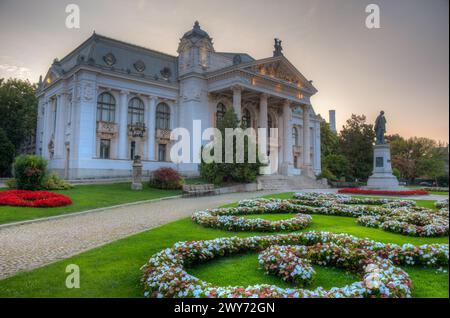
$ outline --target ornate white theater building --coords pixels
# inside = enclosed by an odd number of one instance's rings
[[[316,115],[309,99],[318,91],[283,55],[280,41],[276,40],[273,56],[257,60],[244,53],[231,53],[215,52],[211,37],[196,22],[193,29],[184,34],[179,44],[177,57],[95,34],[61,60],[55,59],[44,79],[40,81],[38,93],[39,104],[36,152],[49,160],[50,169],[69,179],[124,177],[131,175],[132,159],[137,154],[141,155],[144,171],[148,172],[163,166],[173,167],[186,175],[198,175],[198,165],[193,163],[170,163],[170,131],[178,126],[192,130],[194,120],[201,120],[202,130],[214,126],[228,108],[232,108],[246,126],[256,128],[275,127],[279,129],[276,151],[278,155],[278,174],[297,176],[302,175],[312,177],[321,172],[320,157],[320,116]]]

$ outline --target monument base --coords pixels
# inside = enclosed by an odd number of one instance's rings
[[[379,144],[374,146],[374,168],[372,176],[368,180],[367,185],[364,189],[390,190],[399,190],[403,189],[399,184],[398,180],[392,173],[391,161],[390,148],[390,144]]]

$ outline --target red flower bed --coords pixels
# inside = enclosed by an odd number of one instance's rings
[[[0,205],[14,206],[31,207],[37,207],[48,208],[55,207],[64,206],[72,204],[72,200],[68,197],[64,195],[46,191],[15,190],[9,190],[0,192]]]
[[[400,196],[421,195],[426,195],[429,193],[426,191],[421,189],[415,190],[372,190],[368,189],[352,188],[346,188],[338,190],[338,193],[347,194],[352,194],[373,195],[383,195]]]

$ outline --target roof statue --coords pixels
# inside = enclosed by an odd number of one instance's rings
[[[275,49],[273,53],[274,58],[275,57],[284,55],[283,54],[282,51],[283,49],[281,43],[283,42],[277,38],[275,38],[274,41],[275,41],[274,48]]]

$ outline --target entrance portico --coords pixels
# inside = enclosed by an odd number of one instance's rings
[[[219,101],[228,101],[228,105],[232,106],[238,118],[247,122],[247,113],[251,116],[249,128],[278,128],[277,138],[270,136],[267,143],[262,145],[260,151],[264,153],[269,153],[270,168],[265,171],[269,174],[296,175],[304,174],[311,177],[315,174],[311,159],[312,138],[311,133],[315,130],[311,122],[311,111],[310,96],[316,92],[310,81],[302,82],[301,76],[286,69],[291,66],[283,56],[278,56],[267,60],[254,62],[247,65],[241,65],[225,71],[215,72],[208,76],[208,90],[210,107],[214,110]],[[302,127],[301,133],[302,137],[301,141],[294,137],[294,132],[298,135],[298,126]],[[294,160],[294,152],[296,152],[296,160]]]

